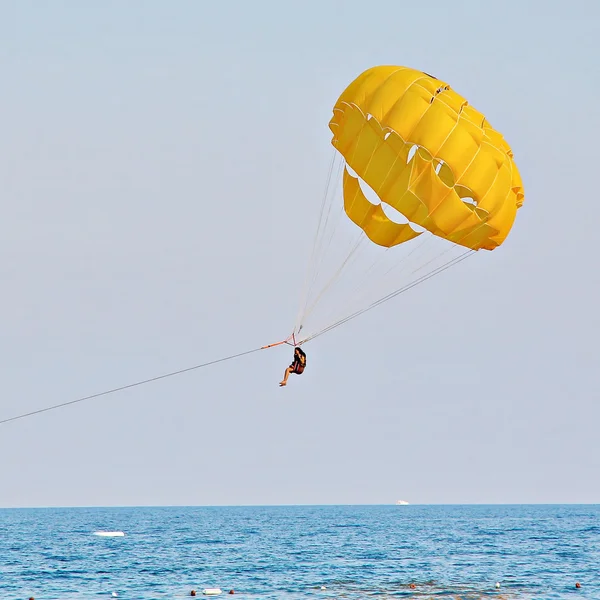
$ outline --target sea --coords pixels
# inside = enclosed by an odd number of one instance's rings
[[[145,507],[0,509],[0,600],[45,600],[104,599],[138,600],[187,598],[218,587],[222,597],[248,599],[434,599],[438,600],[497,599],[600,599],[600,505],[380,505],[372,506]]]

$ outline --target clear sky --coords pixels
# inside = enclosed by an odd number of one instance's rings
[[[377,64],[408,65],[446,80],[489,118],[511,144],[524,181],[526,199],[510,237],[499,250],[475,257],[306,346],[310,367],[282,390],[277,385],[292,355],[288,347],[269,350],[141,387],[0,426],[0,506],[205,504],[434,503],[598,502],[600,498],[600,395],[598,225],[600,3],[588,2],[349,2],[53,1],[0,1],[0,203],[1,419],[257,347],[286,337],[294,323],[332,148],[328,122],[338,94],[363,70]]]

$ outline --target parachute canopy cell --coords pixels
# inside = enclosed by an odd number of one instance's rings
[[[348,217],[376,244],[386,247],[396,246],[416,237],[426,230],[453,243],[475,250],[483,249],[492,250],[501,245],[511,230],[518,210],[524,202],[523,184],[510,147],[499,132],[494,129],[484,116],[446,83],[421,71],[401,66],[377,66],[365,71],[348,86],[335,104],[329,126],[333,134],[332,143],[353,173],[344,172],[344,209]],[[397,223],[386,216],[382,204],[389,206],[403,214],[409,223]],[[361,189],[360,179],[374,191],[381,204],[374,204]]]

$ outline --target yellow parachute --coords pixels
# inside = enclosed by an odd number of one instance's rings
[[[484,249],[491,250],[502,244],[509,232],[524,198],[522,182],[510,147],[484,116],[446,83],[418,70],[396,66],[377,66],[364,72],[348,86],[336,103],[329,126],[334,136],[331,144],[342,154],[350,168],[372,188],[382,202],[396,209],[410,221],[438,236],[474,250]],[[362,193],[356,179],[346,172],[344,176],[344,207],[349,218],[360,227],[373,242],[387,248],[421,235],[408,224],[397,224],[386,217],[380,205],[373,205]],[[412,147],[415,155],[408,160]]]
[[[293,334],[311,339],[446,269],[481,249],[493,250],[504,242],[524,201],[523,185],[510,146],[486,118],[445,82],[422,71],[402,66],[376,66],[365,71],[347,86],[335,104],[329,125],[335,150],[314,244],[304,297]],[[331,300],[331,310],[324,312],[320,326],[307,335],[305,322],[326,299]],[[337,173],[342,184],[339,199],[334,166],[335,160],[342,160]],[[328,273],[326,280],[319,285],[319,277]],[[340,282],[346,274],[346,287]],[[325,264],[331,258],[329,270]]]

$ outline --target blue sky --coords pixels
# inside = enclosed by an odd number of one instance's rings
[[[0,427],[0,506],[171,504],[390,503],[402,498],[414,503],[597,502],[600,494],[598,334],[597,167],[600,8],[594,2],[416,3],[386,2],[176,2],[26,2],[0,2],[1,129],[0,148],[2,369],[0,419],[253,348],[284,338],[293,326],[332,149],[327,125],[338,94],[363,70],[377,64],[408,65],[445,79],[489,118],[511,144],[524,181],[526,202],[506,243],[496,251],[479,255],[306,346],[310,367],[283,390],[276,386],[292,354],[286,346],[6,425]]]

